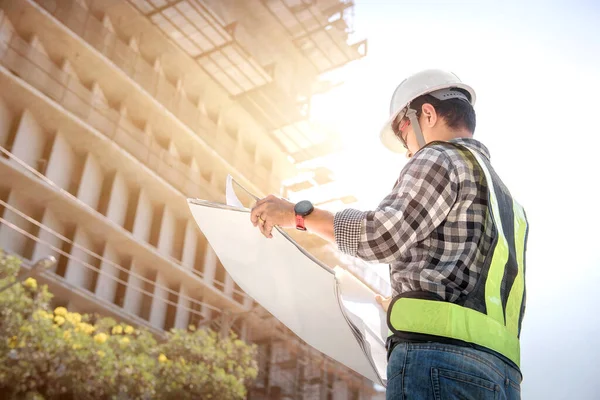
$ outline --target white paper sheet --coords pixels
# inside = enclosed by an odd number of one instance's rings
[[[311,346],[376,383],[385,385],[387,360],[384,344],[387,333],[385,314],[375,301],[375,293],[342,268],[332,269],[321,263],[304,250],[283,231],[278,228],[274,229],[272,239],[266,238],[251,224],[249,210],[241,207],[232,186],[233,180],[228,176],[226,189],[228,206],[194,199],[188,200],[194,218],[227,271],[242,289],[296,334]]]

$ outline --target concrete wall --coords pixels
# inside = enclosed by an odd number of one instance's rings
[[[106,261],[102,261],[100,265],[100,273],[96,285],[95,292],[97,296],[112,303],[115,301],[115,297],[117,286],[117,282],[116,280],[119,276],[119,269],[115,266],[110,264],[109,261],[117,265],[121,265],[121,259],[118,253],[113,248],[111,244],[107,243],[102,254],[103,259],[108,260]]]
[[[38,169],[38,162],[42,157],[44,148],[46,144],[47,136],[41,127],[36,121],[31,113],[26,109],[21,116],[16,133],[13,145],[11,151],[16,157],[23,161],[34,169]],[[19,168],[25,169],[13,161]]]
[[[112,183],[112,187],[110,189],[110,196],[106,213],[106,217],[110,220],[121,226],[124,226],[127,210],[129,198],[129,189],[126,182],[121,173],[117,172]]]
[[[99,263],[97,258],[85,252],[83,249],[73,246],[71,253],[71,257],[68,262],[66,272],[64,278],[70,283],[82,288],[93,290],[93,280],[96,273],[88,266],[95,266]],[[95,246],[89,234],[80,227],[77,226],[73,242],[86,249],[95,252]]]
[[[35,247],[32,258],[33,262],[46,256],[53,255],[58,261],[59,257],[59,253],[56,251],[51,249],[50,246],[51,245],[61,250],[63,242],[58,236],[41,228],[40,228],[38,235],[39,239],[44,242],[49,243],[49,245],[38,242]],[[55,215],[50,208],[45,208],[41,221],[42,225],[50,229],[60,235],[64,235],[67,233],[63,223]],[[49,270],[56,272],[56,265]]]
[[[152,304],[149,321],[152,325],[159,329],[164,329],[167,306],[166,300],[167,302],[169,295],[167,290],[168,282],[165,275],[159,272],[158,271],[156,278],[154,290],[154,296],[152,300]]]
[[[92,153],[88,153],[85,160],[83,171],[79,187],[77,193],[77,197],[92,208],[92,209],[97,210],[103,185],[104,174],[96,158]]]
[[[76,155],[69,144],[61,133],[57,133],[54,139],[51,152],[46,170],[46,176],[64,190],[69,190],[72,181],[75,175],[75,170],[77,167],[77,162]]]

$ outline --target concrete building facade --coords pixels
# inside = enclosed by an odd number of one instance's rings
[[[260,374],[248,391],[251,399],[368,399],[374,394],[372,383],[310,348],[249,298],[232,280],[191,218],[186,201],[188,196],[224,202],[225,177],[228,173],[257,195],[283,194],[282,182],[298,175],[297,163],[335,151],[336,138],[309,125],[310,97],[330,88],[319,76],[366,55],[366,42],[350,43],[352,1],[232,0],[5,0],[0,2],[0,247],[23,258],[28,265],[47,255],[54,255],[59,263],[40,277],[56,295],[55,302],[81,312],[96,312],[143,326],[161,336],[171,328],[208,327],[226,332],[231,328],[245,340],[258,343]],[[324,243],[315,237],[304,237],[302,243],[326,259]]]

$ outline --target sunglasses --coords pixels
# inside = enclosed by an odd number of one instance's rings
[[[400,117],[400,114],[399,116],[400,118],[397,118],[392,125],[392,129],[396,137],[400,140],[402,144],[405,149],[409,149],[408,148],[406,141],[403,136],[404,131],[410,123],[410,120],[406,117],[404,116]]]

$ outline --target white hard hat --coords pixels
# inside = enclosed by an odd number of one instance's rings
[[[467,99],[472,106],[475,102],[475,92],[470,86],[463,84],[457,76],[453,73],[440,70],[432,69],[422,71],[409,77],[399,84],[392,96],[390,108],[390,117],[380,132],[380,138],[385,147],[394,152],[403,154],[407,151],[394,133],[392,128],[392,124],[398,115],[403,112],[409,103],[413,100],[423,95],[443,89],[457,88],[465,91],[468,95]],[[458,96],[449,96],[452,98]]]

